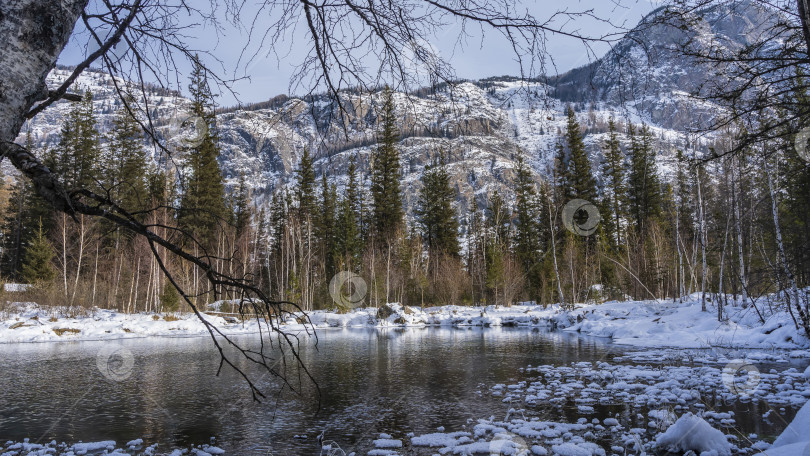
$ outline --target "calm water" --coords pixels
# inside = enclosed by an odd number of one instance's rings
[[[577,361],[609,360],[623,352],[605,341],[556,332],[515,328],[459,329],[415,328],[376,330],[332,330],[320,332],[318,347],[305,343],[301,356],[315,377],[321,392],[319,401],[313,384],[303,381],[303,395],[285,393],[254,404],[243,381],[227,369],[218,377],[214,376],[220,358],[207,338],[165,338],[122,341],[0,345],[0,439],[73,442],[112,439],[120,444],[139,437],[162,448],[207,443],[211,437],[230,454],[246,455],[317,454],[316,436],[325,430],[327,439],[337,441],[344,450],[366,450],[381,431],[402,438],[407,432],[424,433],[445,425],[447,431],[458,430],[471,419],[493,416],[503,418],[510,406],[485,393],[493,384],[522,380],[521,366],[545,364],[565,365]],[[120,383],[105,378],[95,364],[98,351],[109,345],[124,345],[134,356],[132,375]],[[765,429],[759,420],[745,421],[747,404],[737,411],[738,424],[748,432],[773,433],[779,429]],[[256,371],[252,372],[264,391],[278,391],[278,383]],[[750,410],[752,418],[761,416],[761,411]],[[614,408],[600,412],[615,414]],[[307,439],[294,438],[306,433]]]

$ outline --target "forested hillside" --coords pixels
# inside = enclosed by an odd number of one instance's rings
[[[214,268],[254,284],[274,299],[299,303],[305,309],[347,307],[330,296],[329,281],[343,270],[359,275],[368,286],[363,301],[347,304],[379,306],[391,301],[411,305],[508,305],[521,301],[571,304],[615,299],[675,299],[696,292],[737,295],[759,312],[757,297],[779,290],[788,290],[797,323],[809,327],[807,304],[797,292],[810,281],[809,166],[791,140],[799,130],[777,112],[762,113],[773,123],[784,124],[789,134],[767,144],[768,154],[752,149],[706,162],[735,148],[743,131],[732,129],[698,137],[689,129],[703,121],[683,114],[693,105],[706,115],[719,108],[677,97],[681,86],[700,84],[688,61],[676,61],[664,50],[681,35],[641,24],[651,57],[642,60],[631,36],[601,61],[547,82],[500,78],[442,86],[409,95],[385,88],[372,93],[342,92],[346,112],[324,98],[281,98],[262,104],[232,109],[216,108],[205,69],[197,65],[185,97],[155,88],[148,91],[148,103],[163,138],[145,137],[138,123],[144,120],[114,95],[114,79],[97,72],[81,78],[82,102],[58,102],[56,109],[30,123],[26,140],[51,169],[59,170],[67,189],[90,188],[126,208],[133,218],[181,243],[190,253],[207,256]],[[39,201],[27,180],[13,174],[5,178],[2,271],[6,280],[35,284],[32,300],[45,303],[108,307],[129,311],[177,310],[180,296],[160,271],[164,266],[199,303],[239,298],[209,282],[195,266],[154,255],[147,243],[104,221],[78,218],[78,224]],[[712,9],[697,36],[743,37],[753,20],[732,22]],[[623,68],[658,77],[639,86],[616,76],[617,62],[632,57],[637,63]],[[616,91],[620,87],[655,88],[647,98],[635,90],[632,104],[624,104]],[[171,154],[152,144],[167,138]],[[805,98],[803,88],[796,87],[791,96]],[[56,69],[53,82],[65,76]]]

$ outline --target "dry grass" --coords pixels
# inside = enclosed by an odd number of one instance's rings
[[[176,316],[172,315],[164,315],[163,318],[165,321],[170,322],[178,321],[181,319]]]
[[[67,333],[76,334],[80,333],[80,329],[70,328],[53,328],[53,330],[57,335],[61,337],[63,334]]]

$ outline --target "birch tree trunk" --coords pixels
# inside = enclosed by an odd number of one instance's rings
[[[696,183],[698,194],[699,216],[699,233],[702,261],[701,298],[702,311],[707,311],[706,300],[706,291],[707,273],[706,269],[707,265],[706,254],[705,214],[701,186],[699,169],[696,169]]]
[[[566,307],[565,299],[563,293],[560,281],[560,277],[558,267],[556,251],[556,245],[554,225],[552,217],[552,210],[551,203],[549,200],[548,205],[549,213],[549,224],[552,241],[551,243],[552,247],[553,263],[556,280],[557,289],[560,301],[560,305],[564,308]]]
[[[771,202],[771,208],[774,225],[775,234],[775,238],[777,245],[777,252],[782,271],[787,280],[789,288],[785,294],[788,298],[788,306],[793,305],[796,309],[802,325],[807,335],[810,337],[810,315],[808,315],[808,309],[804,308],[799,298],[799,293],[795,278],[790,269],[787,262],[779,219],[776,192],[773,181],[772,174],[767,158],[764,158],[764,168],[766,173]]]
[[[738,179],[737,174],[734,169],[737,167],[732,167],[732,195],[735,224],[735,229],[737,241],[739,261],[739,279],[741,283],[742,293],[742,307],[747,307],[748,298],[747,291],[748,287],[746,274],[745,271],[745,261],[743,247],[742,222],[740,219],[740,203],[737,188]],[[739,166],[739,160],[737,162]]]
[[[58,58],[69,39],[79,16],[87,5],[88,0],[16,0],[0,2],[0,40],[4,49],[0,53],[0,143],[13,142],[19,134],[27,114],[36,102],[45,99],[48,95],[48,89],[45,82],[48,74],[54,67]],[[44,182],[34,182],[38,189]]]

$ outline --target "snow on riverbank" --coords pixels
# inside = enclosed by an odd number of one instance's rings
[[[774,302],[770,305],[760,300],[756,308],[751,305],[744,307],[730,300],[724,311],[727,320],[719,324],[716,317],[716,309],[712,303],[708,303],[708,313],[701,310],[700,294],[694,294],[685,298],[683,303],[668,301],[642,301],[610,302],[598,305],[584,306],[567,314],[568,321],[561,321],[561,326],[567,326],[566,330],[575,331],[594,336],[611,338],[615,343],[637,346],[693,348],[712,347],[779,348],[809,348],[810,342],[802,331],[797,330],[789,314],[783,310],[777,310]],[[760,321],[760,314],[765,322]]]
[[[225,451],[218,447],[211,445],[203,445],[186,449],[175,449],[168,452],[159,452],[157,444],[145,446],[142,439],[131,441],[122,446],[118,446],[115,441],[106,441],[70,444],[53,441],[46,443],[33,443],[28,439],[22,442],[16,442],[8,441],[4,444],[0,441],[0,456],[43,456],[47,455],[70,456],[96,455],[121,456],[137,455],[148,456],[180,456],[184,455],[197,456],[213,456],[224,455]]]
[[[333,441],[325,441],[323,455],[366,454],[370,456],[412,454],[472,455],[477,454],[520,455],[597,456],[635,454],[662,454],[668,450],[715,456],[738,454],[761,454],[769,456],[806,456],[810,450],[810,386],[810,376],[793,369],[763,373],[759,382],[748,394],[743,395],[725,385],[721,368],[710,366],[651,366],[581,362],[562,366],[546,365],[521,369],[526,379],[516,383],[493,385],[487,393],[513,406],[505,417],[470,420],[459,430],[447,431],[442,427],[428,434],[379,434],[371,439],[372,450],[364,453],[346,453]],[[72,444],[13,442],[0,443],[0,456],[46,455],[75,456],[86,454],[131,455],[206,456],[226,454],[220,447],[206,445],[184,449],[160,449],[155,445],[148,446],[140,438],[121,447],[112,441]],[[802,407],[787,427],[772,444],[754,434],[743,434],[737,428],[735,412],[722,409],[736,401],[758,402],[765,405],[762,419],[781,419],[786,407]],[[556,421],[546,418],[549,409],[568,410],[569,421]],[[600,419],[595,417],[594,406],[616,411]]]
[[[124,339],[157,336],[208,336],[208,331],[194,314],[171,315],[137,314],[127,314],[115,311],[98,309],[90,311],[85,316],[65,317],[65,310],[42,307],[32,303],[16,304],[17,310],[4,317],[0,322],[0,343],[38,342]],[[237,324],[227,322],[224,318],[213,315],[206,315],[206,319],[221,328],[227,334],[249,334],[256,331],[255,323]]]
[[[378,445],[379,455],[422,454],[424,448],[435,454],[520,454],[574,456],[645,454],[663,454],[667,452],[720,456],[757,453],[765,449],[768,456],[783,455],[805,456],[810,446],[810,376],[793,368],[763,372],[746,389],[738,386],[748,384],[745,377],[728,379],[722,366],[659,366],[580,362],[564,366],[546,365],[522,369],[526,379],[510,385],[498,384],[489,388],[489,394],[512,406],[506,417],[499,419],[494,416],[469,422],[459,430],[405,435],[403,450],[388,450]],[[772,444],[756,435],[739,431],[737,419],[783,422],[786,407],[798,408],[803,405],[791,423]],[[746,410],[760,410],[761,416],[736,416],[731,406],[738,402],[759,404]],[[549,416],[566,416],[564,421],[549,420]]]
[[[810,356],[810,341],[794,324],[789,314],[774,303],[768,304],[760,300],[756,308],[750,305],[745,307],[731,301],[725,308],[726,321],[718,323],[712,302],[707,312],[701,312],[700,296],[695,294],[680,302],[641,301],[609,302],[601,304],[579,305],[573,310],[564,310],[556,305],[549,306],[529,305],[473,307],[451,306],[421,308],[389,304],[378,308],[359,308],[346,313],[321,310],[307,313],[315,329],[373,327],[377,328],[438,326],[442,327],[493,326],[550,327],[592,336],[612,339],[615,343],[639,347],[781,349],[795,350],[794,356]],[[170,316],[146,314],[127,314],[106,310],[94,310],[84,317],[63,318],[64,310],[39,307],[31,303],[10,305],[17,310],[0,314],[0,343],[116,339],[156,336],[202,336],[208,334],[207,329],[193,314]],[[230,335],[256,333],[256,321],[238,322],[231,318],[209,313],[204,317]],[[289,331],[305,330],[300,314],[291,316],[281,323]]]

